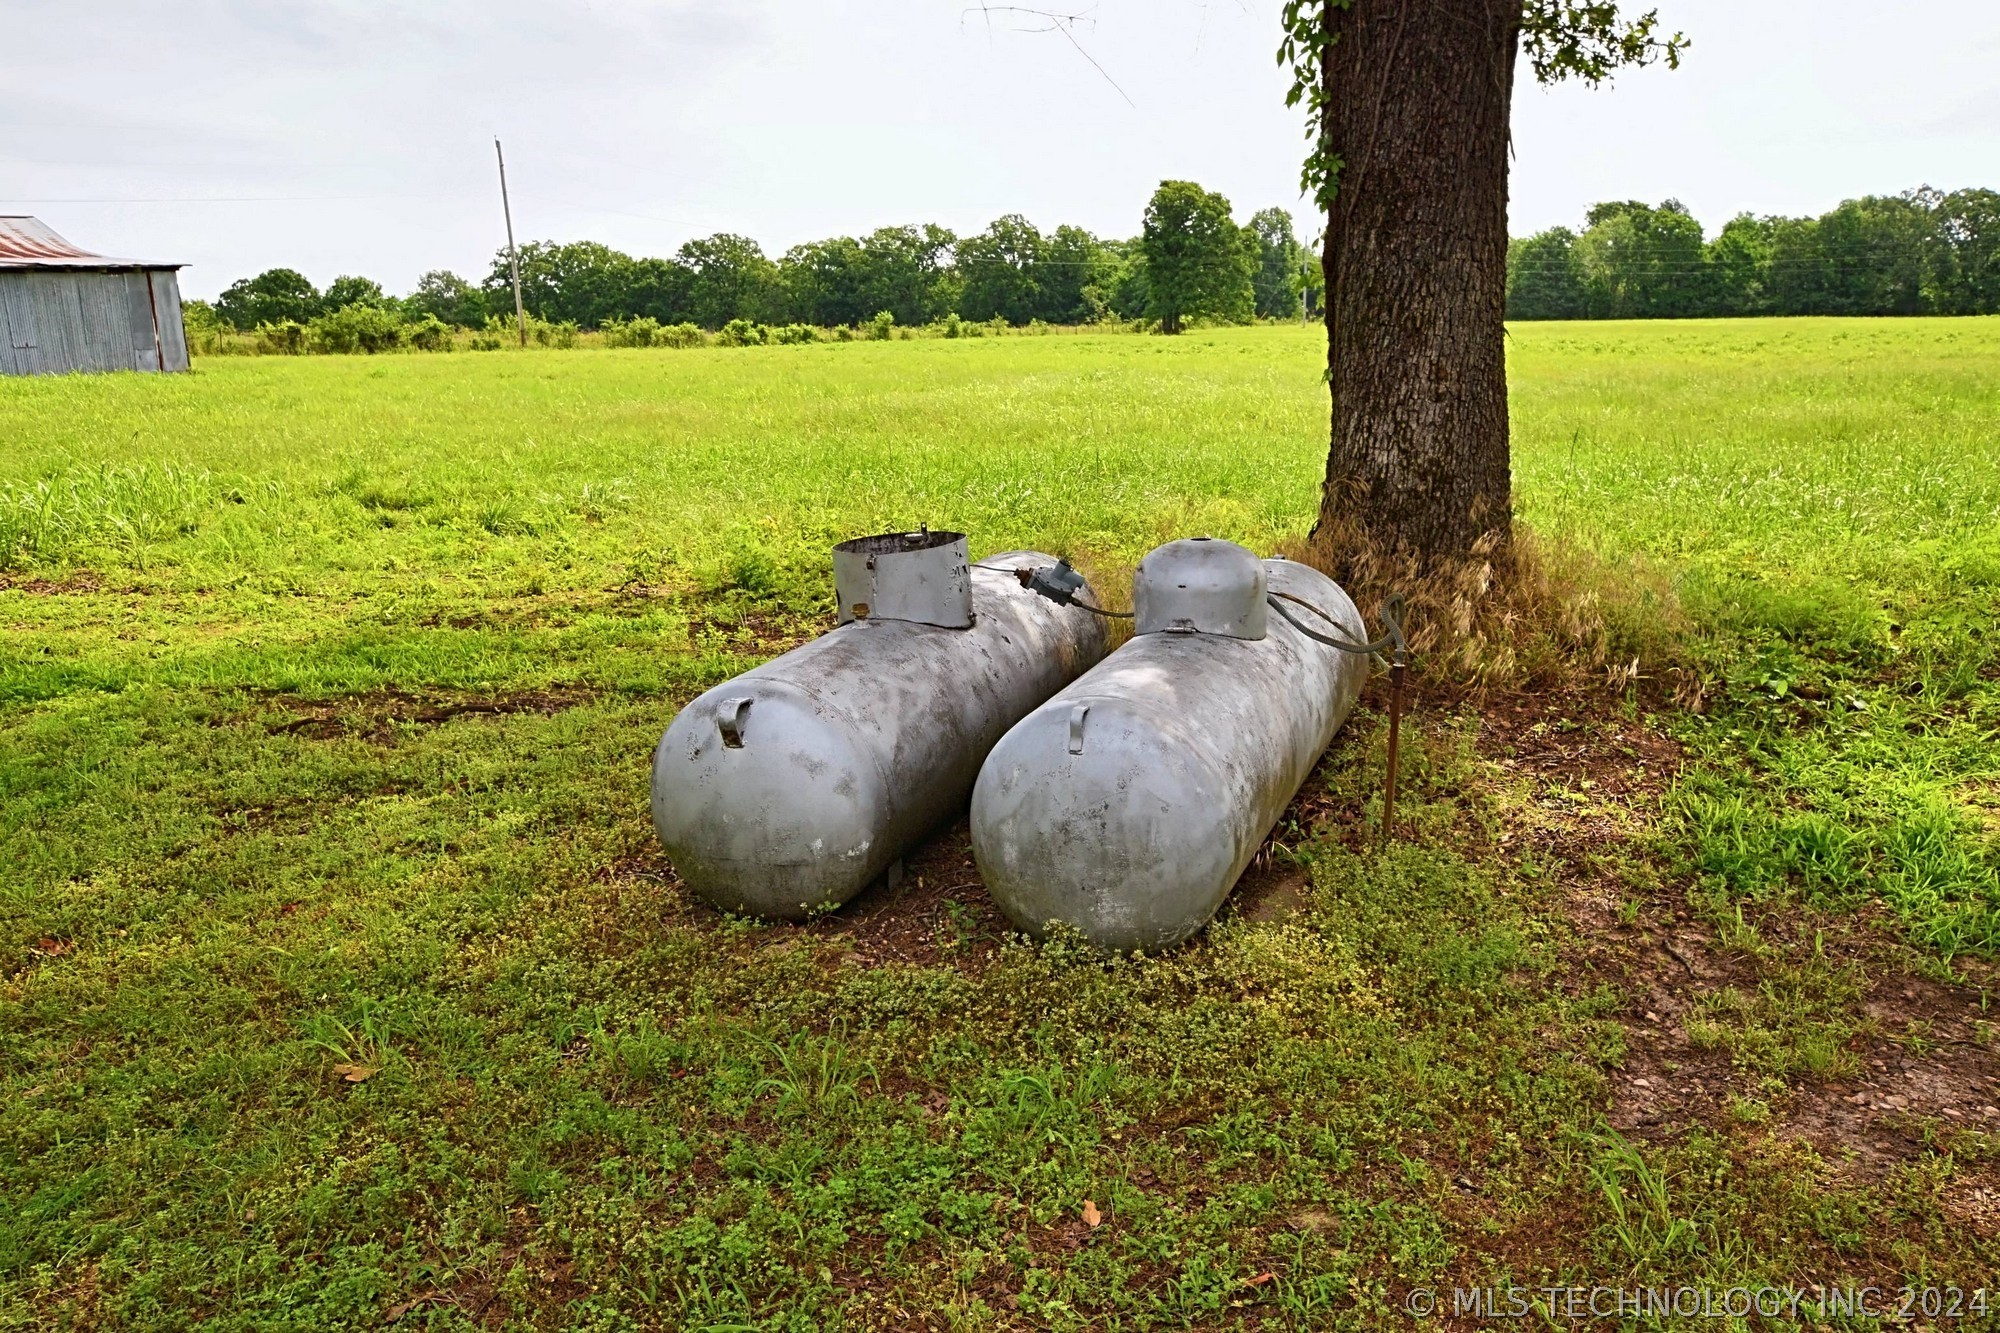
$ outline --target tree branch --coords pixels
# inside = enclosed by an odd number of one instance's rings
[[[1575,77],[1594,87],[1608,80],[1617,69],[1663,62],[1676,69],[1690,44],[1684,34],[1662,35],[1656,10],[1630,18],[1621,16],[1619,0],[1515,0],[1521,5],[1520,42],[1538,81],[1547,84]],[[1301,173],[1301,189],[1312,196],[1322,213],[1330,211],[1344,164],[1340,146],[1329,141],[1326,115],[1332,91],[1326,78],[1332,41],[1329,14],[1368,0],[1285,0],[1281,13],[1282,38],[1276,58],[1293,75],[1286,104],[1306,107],[1310,148]],[[1393,78],[1393,70],[1383,70],[1383,79]]]
[[[994,15],[1023,17],[1040,21],[1043,26],[1013,30],[1032,33],[1060,32],[1072,46],[1134,110],[1138,109],[1135,102],[1078,40],[1074,30],[1077,24],[1096,22],[1089,14],[1070,14],[1012,5],[988,5],[983,1],[962,11],[967,15],[977,11],[987,22],[989,29]]]

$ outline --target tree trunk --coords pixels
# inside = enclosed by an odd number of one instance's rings
[[[1504,320],[1510,109],[1522,0],[1352,0],[1351,6],[1325,5],[1326,143],[1344,160],[1327,223],[1323,252],[1332,408],[1331,448],[1314,542],[1339,576],[1370,591],[1396,584],[1462,624],[1508,550],[1511,510]]]

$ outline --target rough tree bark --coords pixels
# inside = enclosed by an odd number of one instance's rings
[[[1314,543],[1338,576],[1362,588],[1404,585],[1434,610],[1464,613],[1506,557],[1512,520],[1504,341],[1510,107],[1523,11],[1521,0],[1352,0],[1351,8],[1328,2],[1322,14],[1323,141],[1341,157],[1323,248],[1332,410],[1331,447]]]

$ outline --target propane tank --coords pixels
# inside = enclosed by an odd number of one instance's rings
[[[991,745],[1030,710],[1104,656],[1104,632],[1097,616],[1030,591],[1028,572],[1057,566],[1055,558],[1026,550],[1007,553],[970,568],[963,534],[925,531],[856,539],[835,549],[838,628],[699,696],[675,717],[655,752],[651,810],[657,834],[680,876],[696,894],[723,911],[792,920],[848,900],[963,804]]]
[[[1338,584],[1308,566],[1277,559],[1263,561],[1234,543],[1197,537],[1156,548],[1140,564],[1134,583],[1135,637],[1029,715],[994,746],[978,777],[970,810],[973,851],[990,895],[1018,926],[1039,937],[1052,922],[1066,922],[1100,947],[1119,951],[1162,949],[1195,934],[1216,911],[1352,709],[1365,683],[1369,659],[1312,640],[1279,615],[1266,615],[1268,594],[1287,594],[1325,613],[1326,620],[1287,602],[1287,610],[1318,631],[1359,644],[1367,637],[1360,614]]]

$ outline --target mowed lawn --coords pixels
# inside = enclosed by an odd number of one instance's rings
[[[1379,695],[1352,722],[1237,904],[1198,942],[1165,957],[1113,959],[1008,938],[948,835],[900,897],[882,890],[807,928],[728,921],[691,900],[653,844],[645,798],[651,746],[687,699],[829,624],[831,542],[920,521],[970,532],[974,554],[1025,546],[1076,555],[1121,605],[1130,564],[1160,540],[1206,532],[1266,549],[1310,524],[1324,461],[1323,341],[1307,328],[750,348],[203,360],[192,376],[0,380],[0,1327],[261,1328],[1300,1328],[1401,1326],[1411,1290],[1485,1285],[1857,1285],[1980,1288],[2000,1272],[2000,1062],[1985,1012],[2000,944],[2000,319],[1517,325],[1510,334],[1518,507],[1595,648],[1572,675],[1494,673],[1485,694],[1422,664],[1406,760],[1409,838],[1378,853]]]

